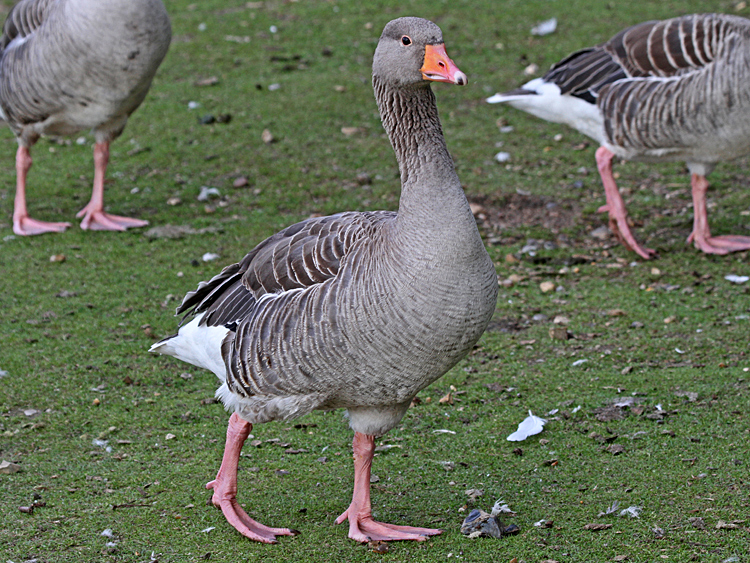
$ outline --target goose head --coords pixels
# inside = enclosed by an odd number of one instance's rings
[[[466,85],[468,81],[466,76],[447,55],[440,28],[435,24],[425,19],[414,17],[404,17],[389,22],[384,29],[375,52],[373,64],[373,76],[393,86],[400,87],[424,84],[430,81],[451,83],[457,85]]]

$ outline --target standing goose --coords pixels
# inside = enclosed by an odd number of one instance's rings
[[[122,230],[147,225],[146,221],[104,213],[103,195],[105,173],[108,162],[110,142],[121,134],[129,117],[143,101],[156,71],[167,51],[171,37],[170,21],[161,0],[21,0],[8,14],[0,41],[0,115],[15,133],[19,145],[16,157],[16,193],[13,218],[13,231],[20,236],[63,231],[71,224],[64,222],[47,222],[31,219],[26,204],[26,176],[32,164],[30,148],[43,135],[70,135],[82,130],[92,129],[95,137],[94,158],[95,169],[91,201],[76,215],[83,218],[80,228],[96,230]]]
[[[487,98],[490,103],[504,102],[546,120],[568,125],[596,140],[601,145],[596,154],[596,162],[604,185],[607,203],[598,210],[608,211],[610,228],[627,247],[647,259],[656,255],[655,251],[640,246],[630,232],[625,206],[612,173],[612,158],[653,162],[686,160],[691,176],[694,222],[692,233],[687,240],[705,253],[718,254],[750,249],[750,236],[711,236],[707,220],[706,195],[708,184],[706,177],[718,162],[750,153],[750,27],[750,21],[740,17],[718,14],[702,14],[642,23],[623,30],[606,43],[574,53],[554,66],[548,73],[515,90]]]
[[[242,446],[254,423],[295,418],[317,409],[345,408],[354,433],[354,489],[352,502],[335,522],[349,522],[349,537],[355,540],[423,540],[441,530],[384,524],[372,520],[369,479],[375,439],[398,424],[416,393],[438,379],[468,353],[484,331],[495,309],[498,277],[479,234],[444,140],[430,81],[465,85],[468,79],[447,56],[439,27],[424,19],[410,17],[393,20],[384,29],[373,58],[373,85],[383,124],[397,156],[402,185],[399,212],[350,212],[298,222],[260,243],[238,264],[233,264],[186,296],[176,313],[194,316],[177,334],[153,345],[151,349],[213,371],[222,383],[216,394],[231,411],[223,460],[215,480],[206,485],[213,490],[213,502],[240,533],[254,540],[273,544],[278,536],[294,534],[290,529],[269,528],[252,520],[236,503],[238,461]]]

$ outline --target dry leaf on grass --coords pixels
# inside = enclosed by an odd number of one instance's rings
[[[543,294],[544,293],[548,293],[555,290],[557,285],[553,282],[549,281],[545,281],[541,283],[540,283],[539,287]]]
[[[465,491],[465,493],[469,498],[469,499],[473,501],[480,497],[484,494],[484,491],[480,489],[469,489]]]
[[[689,519],[688,517],[688,522],[695,528],[700,530],[704,530],[706,527],[705,521],[700,517],[690,517]]]
[[[363,133],[365,131],[364,128],[360,127],[342,127],[341,130],[342,134],[348,137]]]
[[[716,529],[722,529],[733,530],[738,529],[741,527],[739,524],[743,523],[743,520],[736,520],[732,522],[726,522],[720,519],[715,526]]]
[[[368,548],[372,551],[378,553],[386,553],[389,551],[390,545],[388,542],[377,540],[379,541],[372,541],[368,542]]]
[[[606,240],[610,238],[611,234],[609,228],[605,226],[601,226],[593,230],[589,234],[589,236],[597,240]]]
[[[564,341],[569,339],[570,335],[566,327],[564,326],[556,326],[549,329],[549,335],[551,339],[556,340],[560,340]]]
[[[447,394],[440,399],[439,398],[439,403],[441,404],[445,404],[452,405],[454,402],[452,394],[452,392],[448,392]]]
[[[219,79],[215,76],[210,77],[198,80],[195,83],[195,85],[200,87],[207,86],[211,86],[215,85],[219,83]]]
[[[12,462],[7,461],[3,460],[0,464],[0,474],[13,474],[21,471],[21,466]]]
[[[595,531],[599,531],[609,529],[613,527],[613,525],[612,524],[590,523],[584,526],[585,531],[586,530]]]
[[[474,216],[477,216],[481,214],[485,214],[486,210],[481,204],[473,202],[470,202],[469,206],[471,211]]]
[[[698,397],[698,393],[694,392],[691,392],[679,390],[674,392],[674,395],[678,397],[685,397],[687,398],[689,402],[693,402],[697,401]]]

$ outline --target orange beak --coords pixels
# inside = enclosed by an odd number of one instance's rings
[[[444,44],[426,45],[425,50],[425,54],[423,66],[420,70],[424,79],[432,81],[452,83],[458,85],[466,85],[468,82],[466,75],[456,66],[446,53]]]

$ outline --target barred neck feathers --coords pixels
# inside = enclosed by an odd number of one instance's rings
[[[448,224],[475,224],[444,139],[433,92],[429,84],[402,85],[394,86],[374,75],[373,84],[384,127],[389,137],[397,159],[402,184],[397,223],[404,232],[418,231],[422,234],[437,230],[445,234]]]
[[[457,183],[458,179],[446,146],[439,118],[434,94],[428,84],[423,84],[400,87],[390,87],[378,77],[374,76],[373,82],[376,98],[384,126],[396,154],[403,186],[416,180],[415,175],[417,171],[426,166],[435,169],[435,174],[445,181],[453,180]]]

